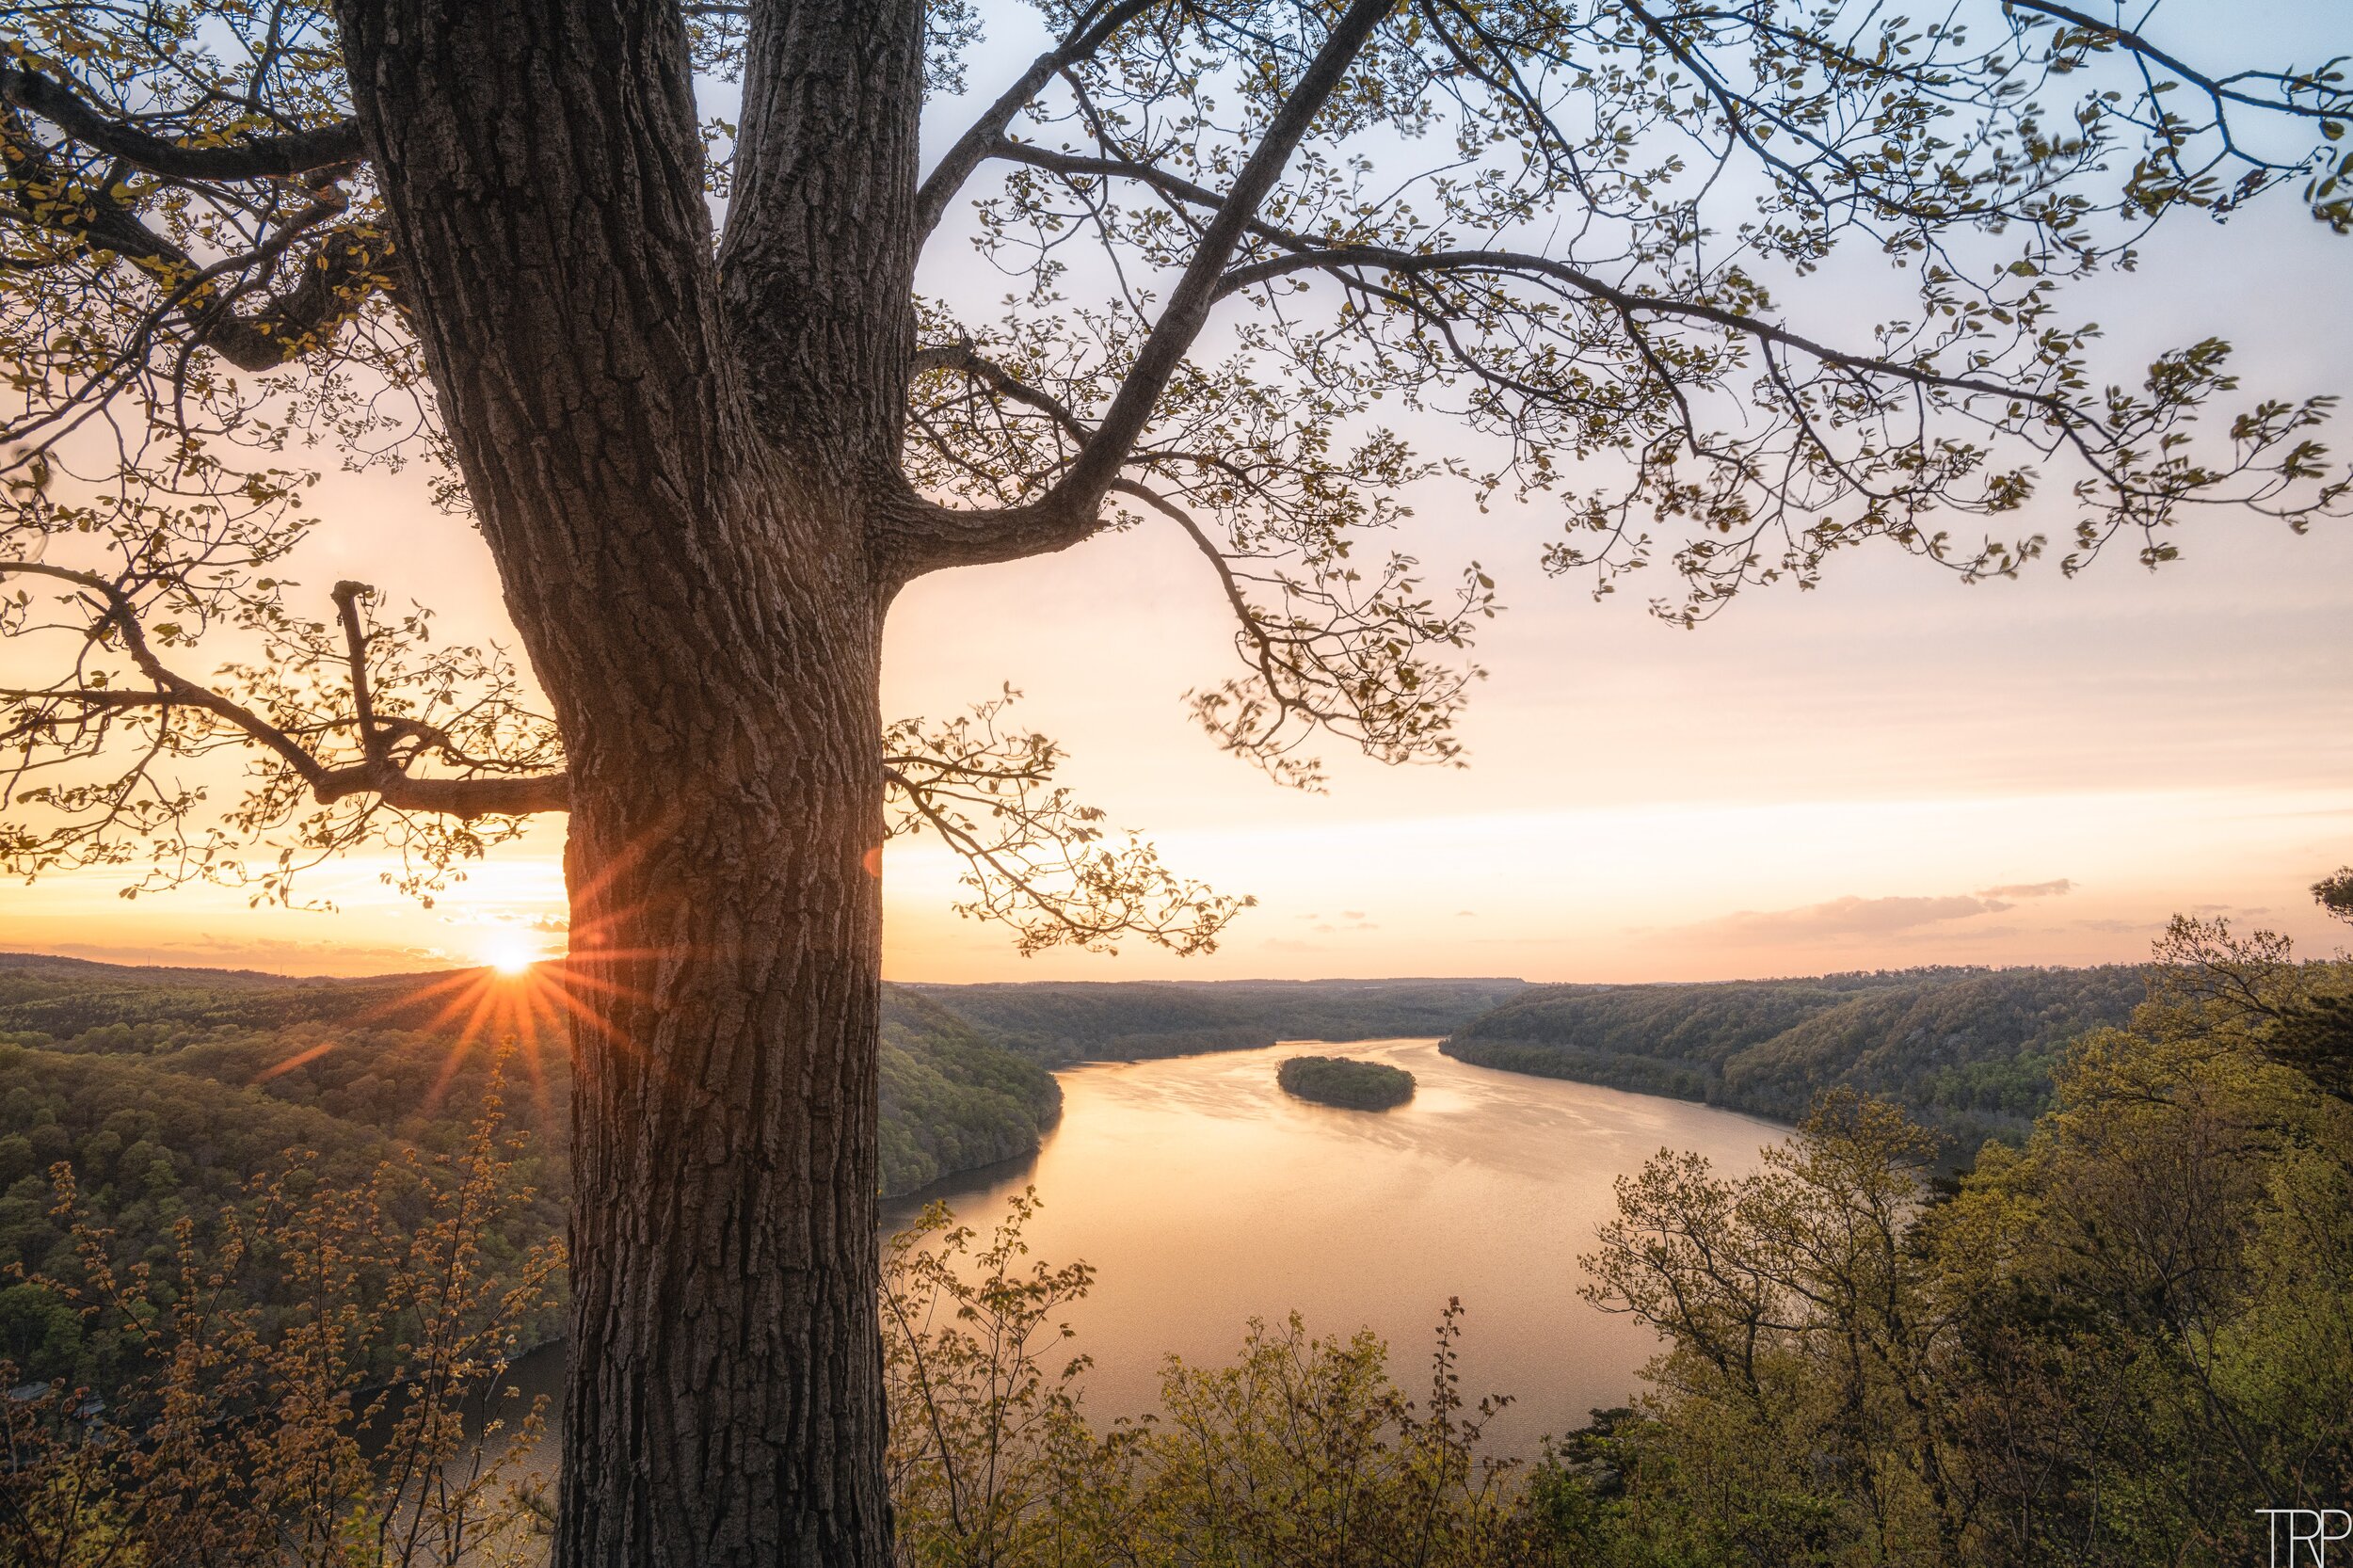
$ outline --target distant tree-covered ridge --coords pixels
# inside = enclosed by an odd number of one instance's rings
[[[1700,1100],[1788,1121],[1800,1120],[1821,1093],[1841,1087],[1887,1097],[1967,1148],[1988,1136],[2016,1136],[2050,1103],[2052,1072],[2071,1042],[2099,1028],[2121,1026],[2147,993],[2143,969],[2131,965],[2080,968],[1938,968],[1728,983],[1534,986],[1459,1028],[1441,1048],[1470,1064]]]
[[[35,1052],[12,1070],[17,1087],[50,1071],[40,1059],[55,1055],[108,1058],[127,1082],[151,1075],[164,1096],[183,1093],[187,1078],[208,1080],[265,1108],[248,1126],[274,1126],[274,1107],[303,1106],[377,1137],[439,1148],[463,1134],[497,1041],[512,1034],[520,1044],[510,1113],[517,1126],[560,1143],[567,1127],[570,1078],[558,1003],[544,986],[473,970],[358,979],[296,980],[248,971],[136,968],[22,954],[0,954],[0,1039]],[[1028,1152],[1059,1114],[1060,1092],[1048,1072],[1002,1048],[944,1008],[893,987],[886,995],[881,1091],[885,1193],[908,1192],[951,1173]],[[560,1184],[559,1158],[543,1175]],[[259,1166],[236,1161],[242,1181]],[[31,1124],[26,1117],[8,1117],[11,1131]]]
[[[1350,1109],[1385,1110],[1408,1102],[1416,1090],[1414,1074],[1387,1064],[1322,1056],[1297,1056],[1285,1060],[1278,1068],[1277,1083],[1286,1092],[1300,1098]]]
[[[899,987],[936,1001],[986,1030],[1000,1045],[1052,1066],[1086,1060],[1143,1060],[1218,1050],[1264,1048],[1287,1039],[1334,1041],[1442,1035],[1529,988],[1525,980],[1440,979],[916,984]]]

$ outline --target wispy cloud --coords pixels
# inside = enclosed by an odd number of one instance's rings
[[[565,914],[508,906],[477,906],[457,909],[439,916],[440,923],[456,926],[486,926],[520,925],[530,930],[547,933],[562,933],[569,930],[568,917]]]
[[[1987,899],[2003,900],[2031,899],[2059,896],[2070,893],[2075,888],[2071,879],[2060,878],[2041,883],[2005,885],[1979,889],[1977,896]]]
[[[1878,936],[2005,911],[2013,906],[2007,901],[1977,895],[1895,896],[1867,899],[1852,895],[1814,904],[1776,910],[1744,910],[1685,929],[1734,942],[1774,942],[1845,936]]]

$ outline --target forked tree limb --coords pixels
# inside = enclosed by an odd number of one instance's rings
[[[917,199],[918,243],[936,229],[956,194],[980,166],[1002,147],[1007,128],[1058,73],[1096,52],[1122,27],[1152,8],[1157,0],[1122,0],[1113,6],[1096,0],[1058,47],[1039,55],[1016,80],[960,136],[920,186]]]
[[[1395,8],[1396,0],[1353,0],[1338,17],[1235,179],[1225,201],[1205,230],[1184,271],[1089,443],[1046,503],[1047,508],[1093,513],[1129,451],[1143,435],[1154,410],[1220,297],[1219,282],[1265,200],[1376,30]]]
[[[214,350],[241,371],[257,374],[277,368],[314,346],[319,335],[347,317],[370,289],[392,287],[389,239],[367,222],[325,227],[345,211],[345,199],[331,180],[319,185],[309,203],[278,222],[255,248],[204,264],[141,220],[106,189],[69,183],[42,152],[22,120],[16,95],[0,95],[7,106],[0,118],[0,160],[16,190],[20,216],[35,225],[72,234],[90,249],[141,264],[157,275],[164,297],[148,314],[134,349],[143,353],[167,325],[177,320],[195,342]],[[295,280],[281,290],[249,301],[250,280],[290,261]],[[307,252],[292,257],[296,243],[313,232],[321,235]],[[35,203],[27,192],[50,191],[48,200]],[[166,150],[177,145],[148,137]]]
[[[879,525],[887,573],[900,582],[943,567],[1014,559],[1067,549],[1101,527],[1100,507],[1221,295],[1220,281],[1265,200],[1377,28],[1395,8],[1397,0],[1353,0],[1338,17],[1276,112],[1196,244],[1193,256],[1093,434],[1051,490],[1033,504],[984,513],[961,512],[907,496],[888,510]],[[979,142],[972,155],[976,165],[1036,88],[1031,87]]]
[[[423,777],[411,774],[391,755],[386,726],[361,723],[363,760],[353,764],[331,765],[281,728],[249,707],[172,669],[154,649],[129,594],[97,573],[39,562],[0,562],[0,577],[27,574],[67,584],[95,598],[92,639],[113,633],[149,684],[148,688],[78,687],[0,689],[0,697],[25,704],[56,703],[116,711],[179,709],[204,713],[240,732],[279,759],[323,805],[371,792],[397,809],[437,812],[467,820],[488,816],[520,816],[566,810],[569,800],[569,776],[561,772]],[[359,630],[355,600],[366,590],[359,584],[338,584],[335,596],[350,641],[355,700],[372,719],[373,706],[365,678],[364,637]],[[396,718],[389,725],[427,739],[439,733],[432,727]]]

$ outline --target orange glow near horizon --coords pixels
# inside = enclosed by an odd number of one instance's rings
[[[479,944],[479,955],[486,964],[499,974],[511,977],[526,973],[542,955],[529,939],[519,932],[494,932]]]

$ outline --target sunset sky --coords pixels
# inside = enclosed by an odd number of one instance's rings
[[[1147,832],[1177,871],[1259,899],[1212,956],[1181,962],[1136,943],[1119,956],[1015,956],[1002,932],[952,916],[953,865],[920,846],[886,856],[887,974],[900,980],[1491,974],[1582,981],[1718,978],[1941,962],[2073,964],[2137,959],[2172,911],[2224,912],[2329,949],[2343,934],[2313,909],[2307,885],[2353,856],[2353,527],[2324,525],[2301,539],[2267,521],[2216,515],[2180,532],[2184,559],[2153,575],[2121,551],[2072,583],[2047,564],[2019,582],[1969,585],[1887,548],[1835,560],[1820,591],[1757,593],[1693,633],[1646,616],[1643,585],[1596,604],[1578,581],[1546,581],[1533,564],[1560,520],[1541,506],[1480,512],[1459,488],[1422,489],[1401,540],[1444,577],[1474,556],[1498,578],[1507,611],[1478,651],[1490,671],[1468,717],[1469,768],[1389,771],[1327,748],[1329,794],[1289,794],[1213,750],[1185,718],[1180,694],[1222,678],[1232,660],[1214,584],[1182,538],[1146,527],[1041,560],[927,579],[902,597],[890,627],[886,711],[944,714],[1012,684],[1025,694],[1016,716],[1068,744],[1070,781],[1120,823]],[[339,912],[248,911],[242,895],[200,889],[122,902],[115,876],[63,877],[0,892],[0,947],[121,961],[243,966],[302,973],[403,970],[561,947],[560,822],[503,851],[431,910],[379,886],[377,866],[356,860],[311,878]],[[2302,218],[2291,195],[2221,230],[2188,217],[2161,232],[2140,271],[2073,289],[2072,312],[2107,323],[2120,355],[2224,335],[2251,391],[2292,396],[2353,389],[2353,248]],[[332,479],[325,530],[295,575],[320,586],[350,575],[438,606],[451,634],[504,633],[488,557],[468,525],[434,513],[414,475]],[[1032,37],[1008,16],[971,69],[975,94],[991,94]],[[937,289],[953,296],[964,248],[944,233],[930,253]],[[2232,11],[2305,26],[2335,8],[2320,5]],[[1433,454],[1462,439],[1425,423],[1408,433]],[[1824,310],[1803,282],[1787,291],[1792,310]],[[2060,506],[2036,524],[2063,536],[2073,518]]]

